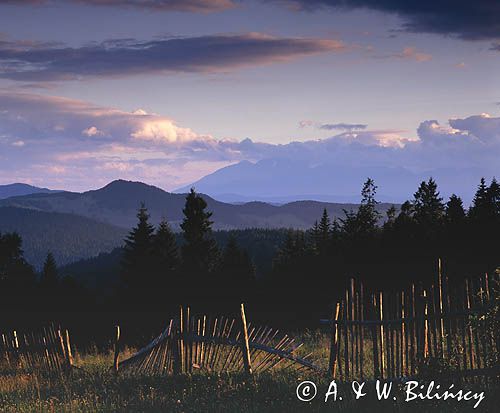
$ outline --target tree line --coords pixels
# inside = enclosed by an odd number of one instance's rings
[[[281,246],[275,254],[265,274],[256,277],[255,262],[236,237],[230,236],[222,249],[215,240],[210,212],[204,199],[193,190],[187,195],[180,237],[172,231],[167,221],[163,221],[155,228],[150,222],[146,205],[141,205],[137,214],[137,224],[125,238],[118,279],[110,292],[90,291],[70,277],[61,277],[53,256],[49,253],[42,271],[38,276],[23,256],[21,238],[16,234],[0,234],[0,292],[3,306],[21,298],[26,308],[61,309],[85,309],[128,311],[173,310],[180,303],[196,305],[208,310],[223,308],[242,300],[265,314],[287,314],[292,317],[308,314],[315,318],[318,313],[328,311],[328,306],[344,288],[346,280],[353,276],[364,281],[368,288],[391,290],[412,282],[431,282],[436,275],[438,257],[444,261],[446,274],[451,280],[495,270],[500,264],[500,251],[498,245],[500,230],[500,186],[494,178],[489,184],[482,178],[470,207],[466,209],[458,196],[452,195],[446,202],[440,195],[436,182],[432,178],[420,184],[411,200],[388,209],[384,218],[377,210],[377,187],[373,179],[367,179],[361,191],[362,199],[358,210],[345,210],[342,219],[331,219],[326,210],[309,231],[289,230]],[[248,229],[250,233],[258,234],[259,229]]]
[[[426,284],[436,280],[438,259],[442,258],[445,273],[451,280],[475,276],[487,272],[492,273],[500,264],[500,186],[494,178],[488,186],[485,179],[481,179],[470,208],[466,210],[460,197],[454,194],[445,202],[439,193],[437,183],[432,178],[420,184],[412,199],[403,203],[398,210],[395,206],[388,209],[385,218],[375,209],[377,187],[372,179],[367,179],[362,188],[362,201],[357,211],[344,211],[344,218],[332,221],[325,210],[319,221],[308,231],[290,231],[274,262],[273,272],[268,281],[270,291],[280,288],[281,294],[277,295],[283,307],[288,302],[304,303],[312,309],[330,302],[351,276],[362,280],[367,287],[376,290],[395,290],[413,282]],[[382,218],[384,224],[378,225]]]

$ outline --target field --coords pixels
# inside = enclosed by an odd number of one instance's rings
[[[394,391],[399,397],[397,401],[377,401],[374,396],[374,386],[367,382],[368,396],[353,401],[351,388],[346,385],[339,385],[339,394],[344,394],[344,400],[323,402],[330,381],[325,375],[287,370],[277,370],[249,377],[243,373],[219,374],[204,372],[174,376],[158,377],[120,374],[116,376],[111,370],[113,356],[110,350],[106,353],[75,354],[75,363],[78,367],[69,374],[43,374],[35,372],[15,372],[3,366],[0,372],[0,411],[5,412],[241,412],[316,412],[340,410],[345,412],[356,411],[420,411],[452,412],[471,411],[475,402],[414,401],[405,403],[402,391]],[[303,334],[304,352],[314,351],[320,364],[327,362],[328,335],[316,331]],[[456,386],[484,391],[486,397],[476,411],[494,411],[500,399],[491,383],[458,383],[454,382]],[[302,402],[297,399],[296,392],[297,385],[304,380],[312,380],[318,385],[318,396],[311,402]],[[133,351],[126,349],[123,358]]]

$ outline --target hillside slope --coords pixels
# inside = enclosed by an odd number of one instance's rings
[[[108,224],[104,224],[87,218],[71,214],[39,211],[25,208],[5,207],[0,207],[0,232],[18,232],[23,239],[23,248],[27,261],[39,269],[42,265],[49,251],[53,253],[58,264],[62,265],[79,259],[83,259],[95,256],[102,252],[109,251],[121,245],[126,234],[126,230]]]

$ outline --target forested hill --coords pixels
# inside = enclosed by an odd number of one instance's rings
[[[81,193],[66,192],[43,194],[36,194],[0,200],[0,206],[14,206],[52,212],[72,213],[128,229],[135,225],[137,208],[144,202],[151,216],[151,222],[156,224],[163,218],[167,219],[175,230],[183,219],[182,211],[185,200],[185,194],[168,193],[159,188],[142,183],[117,180],[100,189]],[[237,205],[220,202],[202,194],[208,205],[208,209],[213,212],[214,229],[270,228],[294,228],[301,229],[310,228],[321,215],[325,207],[331,217],[344,217],[343,210],[357,210],[357,204],[345,204],[310,201],[299,201],[278,206],[260,202],[253,202]],[[376,207],[382,212],[388,209],[389,204],[380,204]]]
[[[38,268],[42,265],[48,252],[52,252],[58,264],[63,264],[94,256],[102,252],[110,251],[114,248],[122,245],[127,230],[92,220],[88,218],[66,213],[46,212],[23,208],[7,207],[0,207],[0,233],[17,231],[23,240],[23,249],[28,262]]]
[[[0,185],[0,199],[3,199],[16,196],[21,196],[33,194],[38,193],[45,193],[56,192],[58,191],[53,191],[46,188],[41,188],[26,184],[22,183],[14,183],[12,184],[4,185]]]

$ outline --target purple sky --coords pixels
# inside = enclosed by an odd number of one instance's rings
[[[490,0],[405,2],[365,0],[188,0],[23,0],[11,0],[0,3],[0,183],[20,182],[79,191],[97,187],[117,178],[141,180],[172,191],[220,168],[242,160],[256,161],[269,158],[299,158],[312,163],[331,162],[335,154],[367,166],[389,165],[420,173],[438,168],[468,168],[472,180],[500,174],[500,3]],[[460,193],[463,184],[457,181],[455,191]]]

